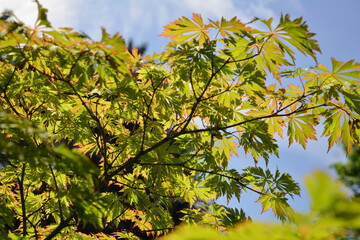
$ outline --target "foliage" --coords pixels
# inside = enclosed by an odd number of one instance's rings
[[[266,27],[267,31],[259,30],[236,19],[204,22],[200,15],[194,14],[192,19],[183,17],[166,26],[163,35],[173,39],[162,52],[142,57],[135,48],[129,52],[119,33],[112,36],[103,29],[100,42],[66,28],[54,29],[46,18],[47,12],[38,2],[39,16],[35,28],[30,28],[17,21],[0,20],[0,105],[1,109],[0,126],[1,161],[0,180],[0,233],[12,239],[80,239],[151,238],[168,233],[181,221],[209,225],[223,231],[248,218],[242,210],[219,205],[214,201],[220,197],[240,199],[244,191],[257,192],[264,211],[271,209],[283,222],[292,216],[292,211],[287,202],[288,198],[299,194],[299,187],[288,174],[259,167],[255,164],[262,159],[267,163],[271,155],[278,155],[277,135],[283,137],[285,131],[290,144],[297,142],[305,148],[309,139],[316,139],[316,125],[324,123],[323,135],[329,138],[329,149],[340,139],[349,152],[352,145],[359,145],[359,71],[360,65],[354,61],[342,62],[333,59],[331,68],[320,65],[311,69],[286,70],[295,64],[297,52],[315,58],[320,49],[302,18],[292,19],[286,14],[274,28],[273,20],[253,20]],[[255,165],[240,171],[228,168],[228,162],[240,149],[253,156]],[[281,85],[284,80],[292,84]]]
[[[351,189],[355,199],[360,197],[360,174],[359,176],[360,168],[360,149],[358,146],[353,148],[353,150],[349,153],[347,162],[338,162],[332,165],[331,167],[335,169],[340,179],[345,185]],[[354,228],[349,230],[349,236],[360,237],[360,228],[354,229]]]
[[[360,178],[359,174],[360,170],[360,147],[356,147],[349,153],[348,157],[348,161],[344,163],[340,162],[336,163],[332,166],[336,171],[340,178],[345,184],[347,186],[350,188],[356,197],[360,197]]]
[[[317,172],[306,178],[306,184],[310,194],[311,202],[311,210],[306,214],[296,214],[293,223],[287,223],[283,224],[275,223],[248,222],[240,224],[230,230],[225,234],[204,226],[185,226],[176,230],[172,233],[162,239],[180,240],[195,239],[221,239],[225,240],[240,239],[252,239],[256,240],[265,239],[311,239],[315,240],[322,239],[345,239],[346,233],[345,228],[355,228],[360,226],[360,203],[359,199],[354,199],[353,201],[342,192],[339,183],[334,181],[326,174],[322,172]]]

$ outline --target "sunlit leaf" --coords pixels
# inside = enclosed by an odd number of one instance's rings
[[[201,46],[205,41],[209,40],[208,34],[208,25],[204,24],[201,15],[194,13],[191,20],[189,18],[185,17],[180,18],[169,24],[164,27],[165,31],[159,36],[163,36],[172,38],[174,42],[179,43],[185,42],[191,39],[195,39],[198,40]]]

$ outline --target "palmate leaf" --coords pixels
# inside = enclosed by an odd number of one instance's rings
[[[268,71],[273,74],[273,75],[280,83],[280,67],[283,66],[287,66],[292,65],[284,58],[284,54],[280,51],[280,49],[278,45],[271,42],[269,42],[264,44],[261,50],[261,54],[255,58],[255,60],[257,64],[262,71],[265,76],[267,71]],[[255,50],[255,54],[257,50]],[[255,49],[257,48],[256,46]]]
[[[216,193],[212,191],[212,189],[208,187],[207,186],[207,181],[200,182],[196,182],[192,181],[188,178],[183,178],[183,183],[185,187],[182,192],[180,196],[192,206],[198,201],[206,201],[207,199],[211,199],[216,197]]]
[[[305,55],[309,55],[316,60],[316,52],[321,52],[316,40],[311,38],[316,34],[310,33],[306,22],[299,18],[291,20],[289,15],[284,16],[281,16],[279,25],[274,30],[272,27],[273,20],[271,19],[261,21],[269,28],[270,32],[262,32],[257,36],[256,40],[252,45],[252,50],[253,54],[260,54],[255,59],[256,62],[265,75],[267,71],[270,71],[279,82],[280,80],[280,67],[293,65],[295,58],[295,53],[294,48]],[[290,57],[291,63],[286,57],[286,55]]]
[[[102,30],[102,37],[101,41],[102,41],[101,51],[104,51],[106,54],[105,58],[107,59],[107,64],[112,68],[118,70],[116,71],[121,71],[122,74],[126,76],[130,76],[131,74],[127,65],[131,63],[132,58],[131,60],[130,54],[127,50],[124,38],[119,34],[117,33],[111,36],[103,27]]]
[[[268,211],[269,209],[273,209],[272,210],[277,217],[282,221],[290,220],[292,217],[294,213],[292,208],[291,208],[287,202],[287,198],[285,198],[283,193],[269,193],[262,195],[258,198],[257,202],[260,202],[262,206],[262,212]]]
[[[298,142],[305,150],[308,139],[316,140],[316,131],[315,127],[318,123],[316,118],[314,116],[310,115],[292,115],[287,119],[285,121],[288,125],[288,129],[287,134],[289,138],[289,147],[294,141]]]
[[[332,97],[338,101],[329,104],[332,105],[337,106],[343,110],[348,112],[348,115],[352,115],[353,120],[360,119],[360,96],[358,88],[360,84],[360,64],[353,61],[353,60],[346,62],[342,62],[332,58],[332,66],[331,70],[323,65],[319,65],[316,69],[320,71],[326,81],[324,81],[322,88],[326,96],[330,101]],[[354,113],[349,114],[350,109]],[[350,146],[347,143],[346,146]],[[346,125],[342,125],[346,127]]]
[[[210,19],[211,24],[210,26],[215,29],[219,31],[217,32],[224,38],[233,36],[234,33],[241,33],[244,31],[251,31],[251,28],[246,26],[245,24],[240,21],[237,17],[234,17],[230,20],[226,20],[223,16],[220,21],[211,21]]]
[[[251,220],[251,218],[248,218],[242,208],[240,210],[236,208],[224,207],[225,213],[223,218],[222,221],[225,226],[233,226],[237,224],[238,223],[243,222],[247,220]]]
[[[309,55],[316,60],[316,52],[320,52],[320,49],[315,40],[311,38],[316,34],[310,33],[306,23],[300,18],[293,20],[290,19],[289,15],[281,16],[279,25],[274,30],[272,26],[274,20],[270,19],[261,21],[269,28],[270,32],[258,32],[250,37],[248,33],[242,37],[253,39],[249,45],[251,54],[256,56],[255,60],[258,65],[265,75],[267,71],[270,71],[279,82],[280,80],[280,66],[288,66],[293,64],[295,60],[295,53],[294,48],[305,55]],[[292,62],[290,62],[285,56],[289,56]]]
[[[357,113],[358,114],[360,114],[360,94],[356,92],[352,93],[349,93],[345,91],[342,91],[343,96],[345,101],[346,106],[351,110]]]
[[[286,53],[293,60],[295,60],[294,52],[292,48],[296,49],[300,52],[305,55],[309,55],[316,60],[316,52],[321,52],[320,48],[316,40],[312,38],[315,34],[309,31],[309,28],[305,21],[301,18],[291,20],[289,15],[288,14],[281,16],[279,25],[271,32],[271,36],[281,49],[283,53]],[[292,44],[289,46],[286,44],[288,43]]]
[[[174,43],[183,43],[193,38],[197,40],[201,46],[205,41],[209,40],[208,31],[209,26],[204,24],[201,15],[194,13],[191,20],[188,18],[183,16],[183,17],[176,20],[165,26],[164,29],[165,30],[160,36],[170,37]]]
[[[360,64],[352,60],[345,62],[339,61],[334,58],[331,58],[332,64],[332,72],[337,73],[340,75],[348,76],[349,77],[359,79],[360,77]]]
[[[283,131],[284,123],[283,119],[279,118],[268,118],[266,121],[267,125],[268,123],[269,128],[268,130],[271,135],[274,136],[276,134],[282,138],[283,136]]]
[[[266,192],[273,193],[280,193],[284,195],[288,194],[291,198],[295,195],[300,195],[300,189],[299,184],[295,182],[289,174],[285,173],[281,174],[278,168],[274,174],[268,169],[265,170],[259,167],[249,167],[243,170],[247,173],[244,178],[248,183],[248,184],[255,185],[256,189]]]
[[[331,58],[332,64],[332,73],[333,73],[340,77],[344,80],[347,80],[353,83],[359,83],[360,73],[360,64],[352,60],[345,62],[339,61],[334,58]],[[351,81],[351,79],[355,79],[358,81]]]
[[[219,150],[221,160],[222,159],[231,159],[229,158],[233,155],[239,156],[238,155],[237,145],[235,141],[237,139],[233,137],[232,138],[226,137],[221,136],[221,133],[219,136],[215,135],[213,136],[218,138],[215,145]],[[227,161],[226,161],[221,165],[226,165],[223,167],[227,166]]]
[[[300,195],[300,189],[299,184],[295,182],[289,174],[285,173],[283,173],[281,174],[278,168],[273,176],[273,179],[275,188],[273,189],[289,194],[289,196],[293,197],[295,195]]]
[[[325,125],[323,135],[328,136],[328,152],[334,144],[338,142],[340,137],[345,148],[347,153],[350,151],[355,140],[354,139],[356,132],[353,128],[355,127],[358,128],[357,126],[352,123],[352,120],[344,109],[332,109],[328,114],[324,123]]]

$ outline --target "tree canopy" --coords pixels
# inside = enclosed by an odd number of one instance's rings
[[[316,140],[316,127],[321,123],[324,127],[323,136],[328,137],[329,149],[340,140],[348,152],[360,142],[360,64],[352,60],[345,62],[332,59],[332,66],[319,65],[308,69],[296,69],[296,55],[301,54],[315,59],[321,48],[303,19],[282,15],[279,21],[255,19],[247,24],[236,18],[204,21],[199,14],[193,14],[192,18],[183,17],[165,26],[161,35],[172,39],[162,52],[141,57],[136,48],[128,52],[124,39],[118,34],[111,35],[102,28],[102,39],[96,41],[69,28],[53,28],[47,18],[47,11],[38,3],[38,17],[35,27],[31,28],[18,21],[0,20],[0,200],[0,234],[11,239],[80,239],[153,238],[169,233],[179,222],[207,225],[225,233],[237,223],[249,220],[242,210],[220,205],[215,201],[220,197],[240,199],[243,192],[252,191],[259,195],[258,201],[264,211],[271,209],[282,222],[296,217],[286,200],[300,193],[299,186],[290,175],[257,166],[258,160],[268,163],[270,155],[278,155],[277,135],[288,140],[289,144],[297,143],[305,148],[309,140]],[[254,165],[241,170],[228,168],[229,159],[241,150],[253,157]],[[261,24],[261,29],[254,28]]]

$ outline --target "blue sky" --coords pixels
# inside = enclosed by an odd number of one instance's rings
[[[230,0],[64,0],[60,1],[52,0],[39,0],[49,11],[49,18],[55,27],[72,27],[78,31],[83,31],[96,40],[100,35],[100,27],[104,27],[111,33],[119,32],[127,39],[134,39],[136,44],[148,43],[148,53],[161,51],[162,47],[169,40],[158,36],[162,31],[162,27],[172,21],[182,16],[190,17],[192,13],[200,13],[204,18],[219,19],[223,16],[229,18],[236,16],[245,22],[250,20],[254,17],[267,18],[271,17],[278,19],[279,15],[289,13],[293,18],[303,16],[309,25],[311,30],[317,34],[316,38],[319,42],[322,52],[318,59],[321,64],[329,65],[331,56],[342,61],[353,59],[360,62],[360,0]],[[296,181],[301,183],[304,176],[310,173],[315,169],[327,169],[331,163],[347,159],[339,145],[327,153],[327,140],[321,137],[319,141],[310,141],[306,150],[297,145],[289,147],[285,140],[279,140],[280,150],[280,159],[272,158],[269,165],[274,170],[277,166],[281,171],[290,173]],[[0,11],[7,9],[13,10],[17,17],[30,26],[34,24],[36,17],[36,6],[32,0],[0,0]],[[234,207],[243,207],[245,211],[256,219],[273,219],[273,215],[269,213],[260,214],[260,205],[255,203],[256,194],[245,194],[240,203],[233,201],[229,204]],[[307,194],[303,190],[301,198],[296,198],[289,203],[297,210],[306,211],[309,207]],[[231,167],[242,168],[252,164],[252,159],[241,156],[231,160]],[[300,57],[298,67],[314,66],[314,61]]]

